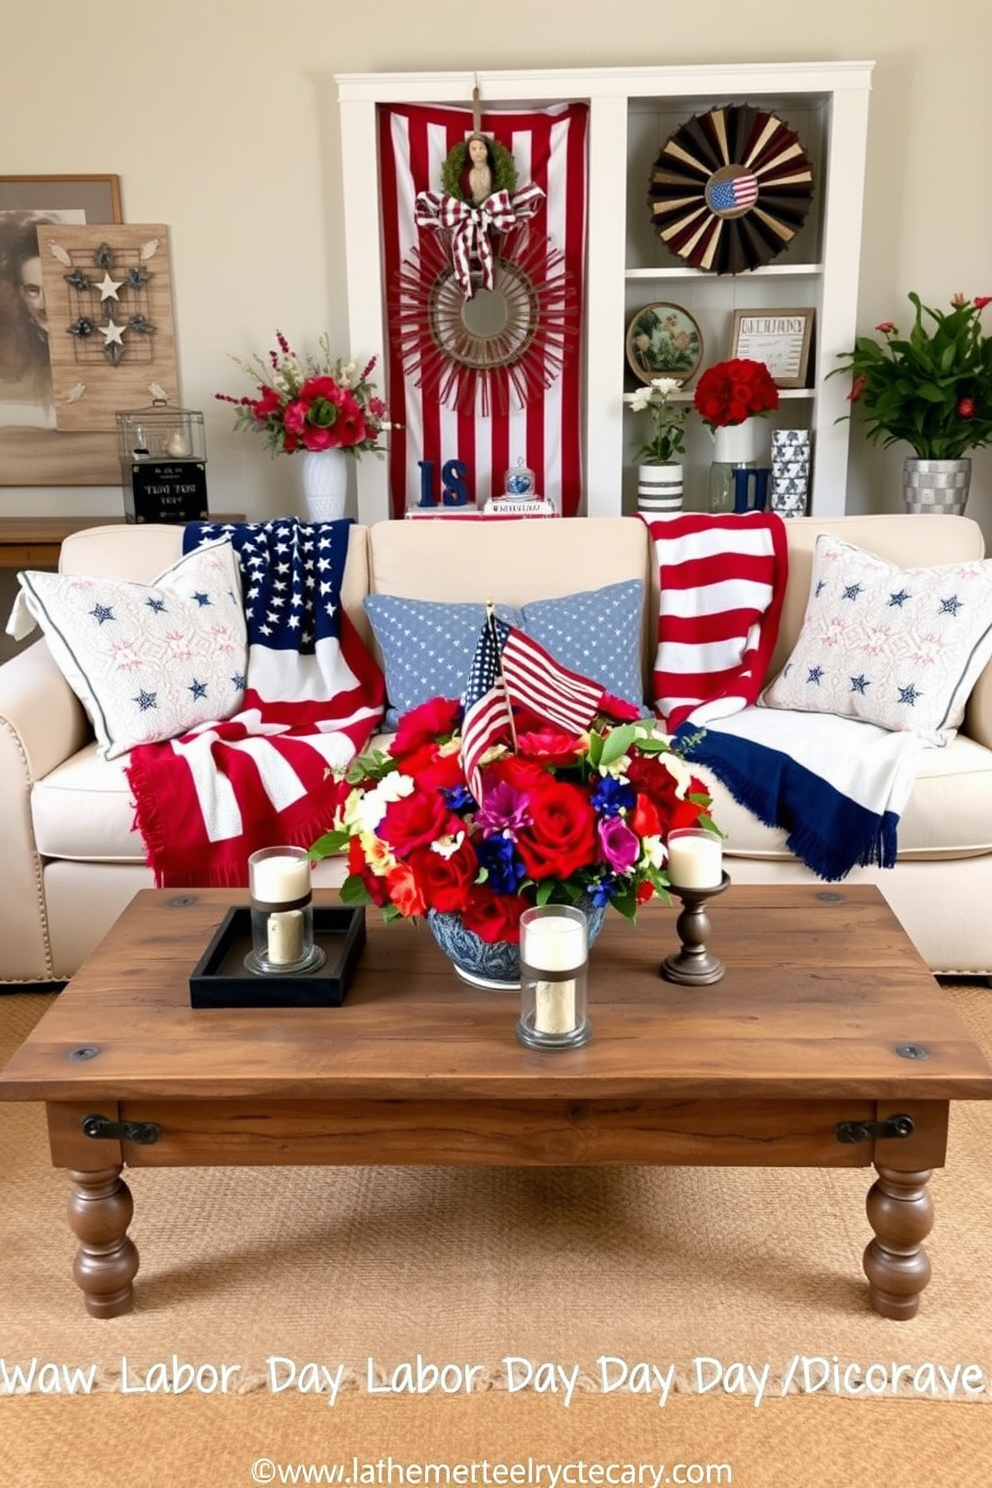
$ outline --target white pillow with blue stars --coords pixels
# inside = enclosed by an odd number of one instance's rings
[[[363,601],[382,659],[388,699],[385,727],[394,730],[401,715],[433,697],[459,698],[463,692],[477,648],[486,612],[484,603],[431,601],[374,593]],[[529,602],[517,610],[497,603],[496,616],[534,639],[561,664],[599,683],[610,693],[642,707],[643,701],[641,654],[643,583],[635,579],[552,599]]]
[[[92,721],[100,755],[111,760],[138,745],[171,739],[203,723],[219,721],[235,713],[242,703],[247,665],[247,639],[238,559],[227,538],[187,553],[149,584],[27,570],[18,574],[20,588],[6,630],[19,640],[37,624],[42,629],[53,657]]]
[[[816,541],[809,597],[801,632],[788,662],[758,700],[766,707],[831,713],[860,719],[894,731],[910,731],[939,744],[949,742],[962,720],[970,691],[992,655],[992,560],[904,569],[829,535],[821,534]]]

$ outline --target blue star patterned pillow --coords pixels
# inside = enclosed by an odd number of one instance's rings
[[[970,691],[992,654],[992,560],[904,570],[832,536],[821,533],[816,542],[808,602],[800,635],[789,660],[758,701],[771,708],[830,713],[861,719],[894,731],[911,731],[937,744],[949,742],[962,720]]]
[[[242,702],[247,664],[247,641],[238,561],[229,539],[223,539],[187,554],[149,583],[29,571],[18,573],[20,589],[6,630],[18,640],[39,624],[53,657],[92,721],[101,756],[114,759],[139,744],[168,740],[204,723],[218,721],[235,713]]]
[[[386,728],[395,728],[399,716],[434,696],[459,697],[463,692],[486,615],[483,603],[430,601],[373,593],[363,603],[382,657],[389,705],[385,721]],[[641,662],[643,585],[640,580],[630,580],[554,599],[531,602],[517,609],[496,604],[496,616],[532,637],[566,667],[600,683],[614,695],[641,706],[643,701]]]

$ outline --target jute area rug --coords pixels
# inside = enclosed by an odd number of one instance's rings
[[[860,1256],[870,1233],[862,1210],[870,1173],[719,1169],[263,1169],[131,1172],[135,1240],[142,1255],[134,1314],[102,1323],[87,1317],[69,1271],[75,1245],[64,1217],[65,1178],[50,1167],[41,1108],[0,1106],[0,1248],[0,1483],[6,1488],[129,1488],[295,1481],[366,1483],[514,1482],[548,1488],[563,1482],[730,1483],[756,1488],[953,1488],[985,1484],[992,1458],[992,1306],[988,1277],[992,1103],[955,1106],[947,1165],[931,1181],[938,1221],[928,1246],[935,1273],[915,1322],[895,1324],[868,1311]],[[0,1060],[5,1061],[50,1002],[34,995],[0,998]],[[966,986],[945,989],[982,1045],[992,1052],[992,991]]]

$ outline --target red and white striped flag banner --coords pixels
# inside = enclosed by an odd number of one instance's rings
[[[398,517],[420,503],[428,465],[437,491],[444,467],[454,460],[463,464],[468,495],[481,506],[491,494],[503,494],[505,473],[520,462],[535,472],[536,492],[550,499],[564,516],[578,512],[582,491],[582,359],[571,348],[580,344],[586,254],[588,104],[576,102],[539,109],[486,113],[476,122],[470,109],[392,103],[379,108],[379,154],[384,282],[390,307],[389,340],[385,356],[392,430],[388,457],[392,515]],[[507,234],[502,251],[515,261],[523,260],[527,278],[554,302],[556,318],[546,332],[542,327],[510,369],[509,387],[526,395],[503,401],[491,398],[487,381],[480,377],[473,399],[456,396],[468,375],[450,358],[440,370],[404,355],[403,318],[394,302],[402,300],[412,315],[427,318],[431,291],[437,280],[435,230],[417,225],[417,202],[421,193],[439,193],[445,159],[476,128],[494,136],[511,153],[520,184],[514,202],[533,184],[544,194],[531,219]],[[428,361],[434,344],[426,329],[421,338]]]

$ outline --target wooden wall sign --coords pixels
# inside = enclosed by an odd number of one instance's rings
[[[165,397],[172,405],[179,402],[167,227],[163,225],[51,225],[37,230],[49,327],[49,348],[58,431],[114,430],[116,411],[146,404],[154,397]]]

